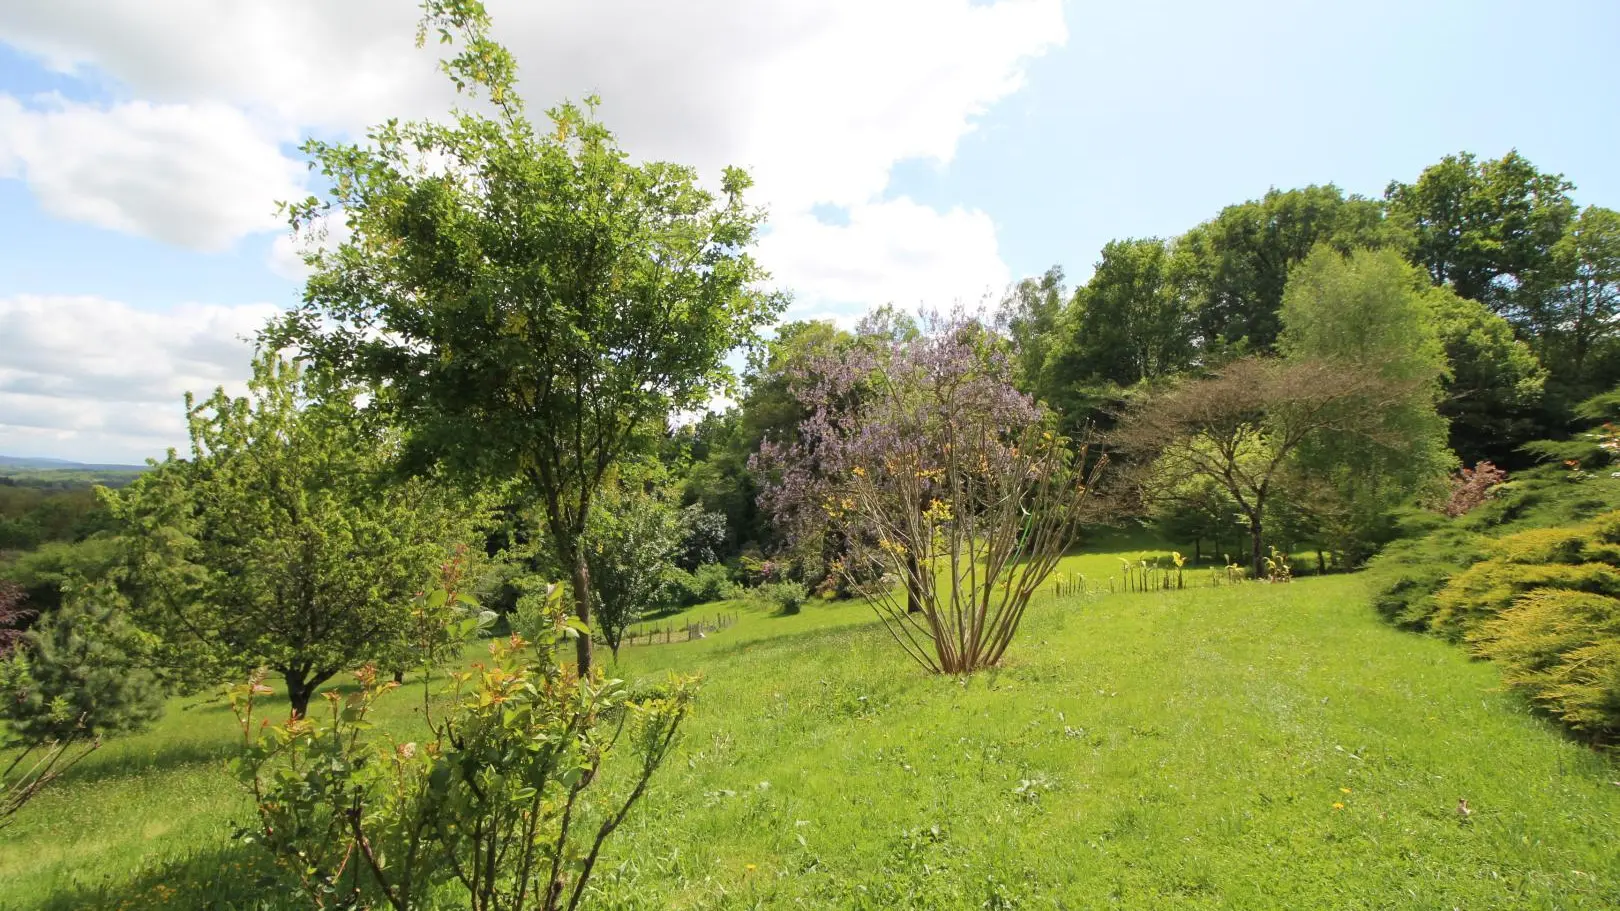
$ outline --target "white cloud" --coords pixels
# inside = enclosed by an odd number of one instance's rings
[[[1067,40],[1060,0],[848,0],[762,4],[754,0],[580,0],[540,3],[506,0],[490,4],[498,38],[510,45],[520,61],[524,93],[537,108],[597,91],[604,99],[603,115],[635,155],[693,163],[711,178],[728,163],[750,168],[776,222],[789,221],[819,202],[858,207],[881,197],[894,164],[915,158],[947,163],[978,115],[1022,85],[1025,63]],[[427,116],[445,110],[455,96],[435,70],[432,49],[418,51],[411,40],[419,12],[412,0],[299,0],[224,4],[210,0],[57,0],[0,6],[0,38],[39,55],[60,71],[103,71],[142,97],[177,105],[230,105],[294,131],[310,128],[354,134],[388,116]],[[282,175],[267,167],[259,174],[261,206],[276,197]]]
[[[184,304],[162,313],[138,310],[120,302],[92,297],[19,296],[0,300],[0,386],[0,453],[28,455],[45,454],[89,461],[136,462],[186,444],[183,397],[188,390],[205,396],[219,385],[240,393],[249,371],[253,335],[280,309],[268,303],[236,306]]]
[[[692,163],[711,181],[726,164],[749,168],[772,221],[758,256],[797,300],[790,317],[823,316],[850,323],[861,310],[886,301],[908,309],[973,301],[1009,280],[988,214],[959,208],[942,211],[888,193],[891,168],[910,159],[947,164],[982,114],[1022,85],[1026,63],[1067,40],[1061,0],[828,0],[770,3],[753,0],[490,0],[497,37],[513,48],[535,116],[556,100],[600,93],[603,117],[634,156]],[[411,42],[420,10],[414,0],[53,0],[47,3],[0,3],[0,40],[111,91],[113,101],[93,104],[0,96],[0,176],[22,179],[54,215],[198,249],[221,249],[244,235],[278,228],[273,201],[302,195],[305,170],[281,150],[304,133],[354,137],[385,118],[435,116],[456,100],[435,66],[434,47],[419,52]],[[153,315],[103,300],[18,298],[0,303],[0,447],[124,457],[181,441],[178,392],[246,374],[248,347],[229,341],[237,328],[256,329],[264,309],[190,307]],[[304,273],[291,238],[274,242],[266,267],[295,281]],[[12,340],[24,332],[58,340],[26,364]],[[825,225],[809,213],[820,202],[846,208],[848,225]],[[34,445],[45,433],[59,445]]]
[[[637,154],[686,161],[708,168],[737,163],[755,170],[770,202],[789,207],[864,201],[882,191],[890,165],[910,157],[948,161],[973,118],[1020,86],[1024,63],[1067,40],[1060,0],[824,0],[812,3],[759,3],[755,0],[580,0],[540,3],[508,0],[490,3],[497,37],[512,47],[520,62],[524,93],[538,107],[597,91],[605,100],[604,114]],[[419,52],[411,41],[420,10],[412,0],[292,0],[222,3],[212,0],[57,0],[0,7],[0,38],[39,55],[60,71],[100,68],[144,97],[171,102],[215,101],[271,113],[288,125],[357,132],[387,116],[422,117],[443,111],[455,96],[434,67],[433,45]]]
[[[994,225],[986,213],[961,209],[941,213],[906,199],[852,206],[846,226],[829,225],[806,213],[775,220],[759,249],[760,261],[772,271],[775,281],[796,291],[791,318],[830,318],[845,324],[873,305],[892,304],[911,313],[921,306],[946,310],[958,303],[971,305],[1008,284],[1010,273],[998,254]]]
[[[38,107],[23,106],[16,98],[0,95],[0,173],[24,180],[47,211],[57,216],[201,250],[221,250],[245,234],[277,227],[274,201],[301,198],[304,166],[281,155],[274,140],[237,109],[215,102],[158,105],[138,100],[103,108],[48,98]]]

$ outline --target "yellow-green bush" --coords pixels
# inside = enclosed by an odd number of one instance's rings
[[[1453,641],[1463,640],[1482,623],[1507,610],[1521,597],[1533,591],[1551,589],[1620,596],[1620,569],[1604,563],[1521,563],[1498,559],[1489,559],[1473,566],[1454,577],[1435,597],[1436,607],[1430,628]]]
[[[1435,596],[1430,628],[1454,640],[1467,640],[1478,654],[1500,664],[1507,684],[1584,736],[1602,742],[1620,741],[1620,545],[1620,512],[1610,512],[1579,526],[1535,529],[1497,539],[1488,545],[1487,558],[1456,574]]]
[[[1492,545],[1507,536],[1531,530],[1557,529],[1562,536],[1575,532],[1585,558],[1574,562],[1596,562],[1620,566],[1620,513],[1609,513],[1620,508],[1620,480],[1588,473],[1574,473],[1560,465],[1548,465],[1518,473],[1512,480],[1493,489],[1494,497],[1461,517],[1448,518],[1420,510],[1402,516],[1400,536],[1368,564],[1378,610],[1392,622],[1414,630],[1429,630],[1438,606],[1436,597],[1447,581],[1475,563],[1498,556]],[[1559,538],[1527,540],[1518,546],[1528,548],[1532,541],[1556,549]],[[1518,559],[1528,562],[1547,562],[1550,558],[1523,551]]]
[[[1578,732],[1594,740],[1612,742],[1620,739],[1620,599],[1604,594],[1548,588],[1535,590],[1516,599],[1510,608],[1484,622],[1468,636],[1478,653],[1501,664],[1505,682]]]

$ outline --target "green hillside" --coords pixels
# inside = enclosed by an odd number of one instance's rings
[[[1365,576],[1338,576],[1279,585],[1257,584],[1150,594],[1041,599],[1005,669],[965,679],[926,676],[909,664],[861,604],[814,605],[786,618],[741,604],[707,605],[692,614],[737,611],[738,623],[697,642],[626,648],[619,672],[702,671],[707,685],[679,754],[614,843],[596,885],[611,908],[863,907],[1610,908],[1620,902],[1620,859],[1610,838],[1620,820],[1620,769],[1537,718],[1499,688],[1496,669],[1443,642],[1390,628],[1373,609]],[[233,822],[247,822],[252,810],[222,768],[235,736],[228,709],[177,702],[156,731],[108,744],[0,838],[0,907],[279,907],[255,882],[256,851],[225,846]],[[387,725],[409,737],[418,702],[412,690],[389,696]],[[1102,568],[1111,554],[1070,559]]]

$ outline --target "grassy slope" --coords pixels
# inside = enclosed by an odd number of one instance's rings
[[[1498,690],[1494,670],[1447,645],[1387,628],[1369,608],[1365,580],[1355,576],[1169,593],[1044,601],[1033,612],[1005,670],[963,682],[917,674],[860,605],[812,606],[796,618],[744,612],[738,625],[700,642],[627,649],[624,673],[703,670],[708,682],[681,755],[617,841],[600,884],[623,907],[1329,907],[1604,908],[1620,906],[1620,856],[1612,841],[1620,813],[1620,769],[1564,739]],[[139,905],[192,904],[193,880],[211,877],[209,892],[242,893],[254,855],[226,847],[229,820],[249,813],[219,765],[229,748],[229,713],[209,707],[170,715],[156,732],[106,747],[68,786],[39,800],[0,843],[0,907]],[[394,724],[410,725],[410,700],[393,703]],[[1476,810],[1465,826],[1454,810],[1461,796]],[[165,859],[200,850],[188,863]]]

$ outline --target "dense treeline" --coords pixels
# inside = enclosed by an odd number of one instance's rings
[[[1571,183],[1512,152],[1496,160],[1449,155],[1407,183],[1392,181],[1381,200],[1349,195],[1332,185],[1270,191],[1261,198],[1230,206],[1177,237],[1120,239],[1105,245],[1088,281],[1070,289],[1061,266],[1016,284],[1001,302],[997,323],[1013,351],[1018,386],[1053,408],[1067,432],[1078,435],[1108,431],[1131,404],[1180,378],[1204,376],[1246,357],[1284,354],[1285,296],[1290,280],[1315,251],[1386,251],[1412,265],[1411,283],[1424,297],[1421,321],[1443,351],[1436,406],[1449,427],[1447,442],[1463,465],[1486,460],[1515,469],[1535,462],[1524,443],[1569,435],[1576,404],[1620,381],[1615,318],[1620,312],[1620,213],[1598,207],[1578,208]],[[747,466],[764,439],[789,439],[806,414],[785,379],[796,368],[828,350],[915,330],[904,317],[885,310],[848,333],[825,323],[787,323],[752,361],[736,405],[673,431],[663,455],[679,477],[681,499],[726,517],[728,558],[753,560],[778,551],[785,544],[756,505],[761,480]],[[1166,516],[1173,539],[1220,542],[1220,529],[1199,531],[1187,516]],[[1281,544],[1322,541],[1321,529],[1294,529]],[[1350,294],[1335,305],[1354,309],[1366,303]]]
[[[91,483],[4,477],[0,477],[0,552],[32,550],[47,542],[81,540],[110,527],[110,518],[99,502]]]

